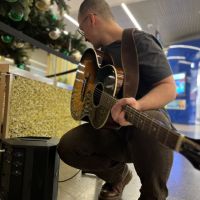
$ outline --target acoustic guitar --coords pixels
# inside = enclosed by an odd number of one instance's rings
[[[117,101],[116,97],[121,88],[123,84],[123,72],[121,68],[115,67],[111,64],[104,65],[100,65],[97,53],[93,49],[89,48],[84,53],[78,65],[78,67],[75,80],[71,98],[71,111],[72,117],[76,120],[89,120],[91,124],[94,128],[99,129],[105,126],[109,121],[110,115],[110,111],[112,107]],[[180,153],[188,159],[196,169],[200,170],[200,140],[190,138],[185,136],[181,133],[175,130],[169,128],[165,126],[160,122],[152,118],[144,112],[141,112],[127,105],[124,109],[127,121],[129,121],[134,126],[142,130],[146,130],[146,134],[150,134],[162,144],[171,149]],[[112,60],[108,61],[112,63]]]

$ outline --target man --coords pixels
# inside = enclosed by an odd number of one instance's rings
[[[61,138],[58,148],[59,155],[64,162],[74,167],[84,170],[91,171],[106,182],[103,186],[99,195],[99,199],[104,200],[120,200],[124,187],[131,181],[132,175],[126,163],[133,163],[141,182],[140,196],[139,200],[162,200],[166,199],[168,192],[166,184],[168,179],[172,164],[173,156],[171,151],[157,142],[155,139],[147,134],[147,130],[141,130],[131,125],[125,118],[123,107],[128,104],[139,111],[145,111],[154,110],[150,115],[169,127],[171,127],[171,123],[162,107],[175,98],[176,94],[175,85],[170,68],[160,45],[152,35],[136,30],[134,36],[138,55],[140,79],[139,86],[136,98],[121,98],[112,108],[111,113],[113,120],[121,126],[120,130],[102,129],[96,130],[88,123],[79,126],[71,130]],[[123,30],[116,22],[107,3],[103,0],[84,0],[80,7],[78,17],[80,31],[88,42],[92,43],[95,49],[101,48],[101,50],[111,54],[118,66],[122,66],[120,57],[121,47],[121,42]]]

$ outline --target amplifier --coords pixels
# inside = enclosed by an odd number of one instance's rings
[[[23,137],[17,138],[2,139],[1,143],[0,158],[0,200],[56,200],[57,198],[58,183],[59,167],[59,157],[57,153],[57,145],[58,141],[56,138],[38,137]]]

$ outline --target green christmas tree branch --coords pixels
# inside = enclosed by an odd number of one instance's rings
[[[5,0],[0,2],[0,20],[6,24],[41,42],[50,47],[66,55],[72,55],[75,51],[79,51],[82,53],[86,47],[82,40],[81,36],[77,34],[72,34],[70,33],[67,35],[64,33],[65,27],[63,20],[63,12],[69,12],[69,7],[64,0]],[[17,65],[25,65],[28,61],[26,51],[26,49],[34,49],[35,47],[29,44],[24,43],[23,46],[23,41],[17,42],[14,37],[9,35],[2,31],[0,33],[0,48],[1,46],[0,54],[7,57],[13,58]],[[57,6],[59,11],[59,16],[55,15],[50,8],[51,5]]]

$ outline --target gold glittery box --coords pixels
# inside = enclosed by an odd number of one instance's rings
[[[66,132],[80,123],[75,121],[71,118],[70,108],[71,90],[66,85],[62,84],[57,84],[55,87],[53,80],[38,76],[34,75],[29,72],[3,64],[0,64],[0,120],[1,124],[0,128],[1,138],[29,136],[60,137]]]

